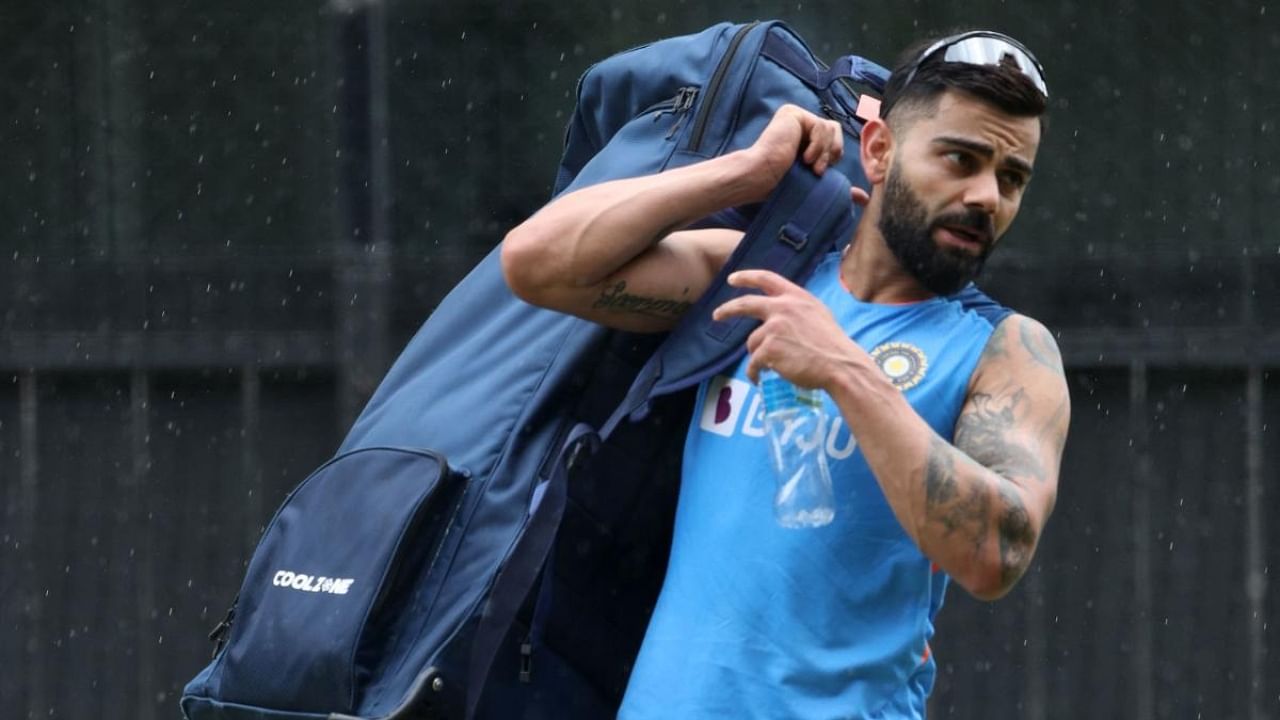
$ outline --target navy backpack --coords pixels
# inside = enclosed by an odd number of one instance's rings
[[[855,151],[820,179],[797,164],[764,204],[721,212],[702,224],[742,228],[747,235],[712,286],[670,334],[628,334],[525,304],[504,285],[496,248],[447,296],[404,350],[335,454],[291,493],[264,532],[229,615],[216,631],[216,657],[186,687],[180,704],[188,720],[249,720],[385,718],[607,718],[615,713],[663,576],[684,437],[696,384],[740,359],[751,322],[712,323],[710,310],[739,292],[723,282],[730,269],[762,266],[801,280],[823,255],[849,239],[854,221],[849,181],[866,185]],[[609,179],[659,172],[750,146],[781,104],[791,102],[840,121],[857,148],[859,88],[881,91],[888,72],[855,56],[826,67],[783,23],[719,24],[698,34],[667,39],[608,58],[583,74],[556,184],[556,194]]]

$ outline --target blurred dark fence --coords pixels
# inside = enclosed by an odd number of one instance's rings
[[[952,592],[935,643],[940,675],[931,715],[961,718],[1280,718],[1278,602],[1269,570],[1279,565],[1280,369],[1280,27],[1277,8],[1243,2],[887,3],[732,3],[370,2],[362,0],[197,3],[150,0],[14,0],[0,7],[0,494],[0,718],[173,719],[180,687],[209,657],[204,634],[231,601],[257,534],[285,493],[327,456],[397,350],[450,287],[515,223],[546,201],[577,76],[596,58],[656,37],[696,30],[721,19],[786,18],[827,58],[856,51],[884,62],[918,33],[970,23],[1008,30],[1038,50],[1051,75],[1053,118],[1025,210],[989,272],[989,291],[1058,331],[1068,366],[1075,412],[1058,506],[1033,569],[1009,598],[988,606]]]

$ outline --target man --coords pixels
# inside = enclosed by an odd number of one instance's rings
[[[872,191],[850,199],[866,206],[847,251],[826,258],[803,287],[767,271],[737,271],[729,282],[755,291],[719,306],[716,319],[746,316],[762,321],[747,343],[748,355],[732,375],[703,383],[687,442],[674,538],[666,579],[620,711],[620,718],[735,718],[922,717],[935,672],[928,643],[948,576],[979,599],[1003,596],[1027,568],[1056,496],[1058,470],[1069,419],[1068,393],[1055,341],[1042,324],[999,308],[969,284],[1018,213],[1039,145],[1047,93],[1040,64],[1017,41],[991,32],[970,32],[923,44],[896,67],[886,90],[881,118],[867,123],[858,148]],[[741,237],[737,231],[680,229],[723,208],[761,201],[798,157],[820,175],[844,152],[840,127],[794,107],[783,107],[751,148],[666,173],[600,184],[561,197],[508,234],[503,251],[503,268],[512,290],[527,301],[628,331],[663,331],[706,289]],[[835,522],[816,530],[780,529],[771,516],[774,484],[759,423],[758,371],[768,366],[797,385],[825,390],[835,425],[826,442],[838,501]],[[619,292],[663,302],[623,304],[665,311],[633,312],[599,300]]]

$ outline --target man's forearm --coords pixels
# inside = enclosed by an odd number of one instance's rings
[[[504,251],[515,267],[528,274],[525,279],[534,285],[547,284],[592,285],[632,261],[664,236],[724,208],[758,200],[767,190],[753,172],[751,159],[746,152],[739,152],[656,175],[607,182],[585,188],[558,198],[514,230],[506,238]]]
[[[1005,593],[1024,571],[1036,545],[1039,522],[1029,513],[1023,494],[1014,482],[985,467],[935,433],[868,358],[866,362],[855,363],[828,389],[855,437],[898,520],[924,554],[978,598],[995,598]]]

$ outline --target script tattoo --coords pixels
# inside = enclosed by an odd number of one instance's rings
[[[1015,428],[1017,407],[1025,400],[1025,391],[1019,389],[1010,396],[998,398],[988,393],[975,393],[970,400],[971,407],[964,412],[957,421],[955,436],[955,445],[980,464],[1005,477],[1032,477],[1041,482],[1047,481],[1047,474],[1043,464],[1036,453],[1010,439],[1009,434]]]
[[[956,478],[956,458],[954,448],[937,436],[931,438],[925,473],[926,507],[930,518],[942,524],[948,536],[959,532],[962,538],[973,544],[975,554],[979,552],[986,539],[991,500],[983,486],[978,483],[968,483],[968,489],[963,492]]]
[[[604,309],[617,312],[629,312],[643,315],[668,318],[681,316],[694,304],[687,301],[650,297],[626,293],[626,281],[620,281],[610,287],[606,288],[592,305],[592,309]]]

